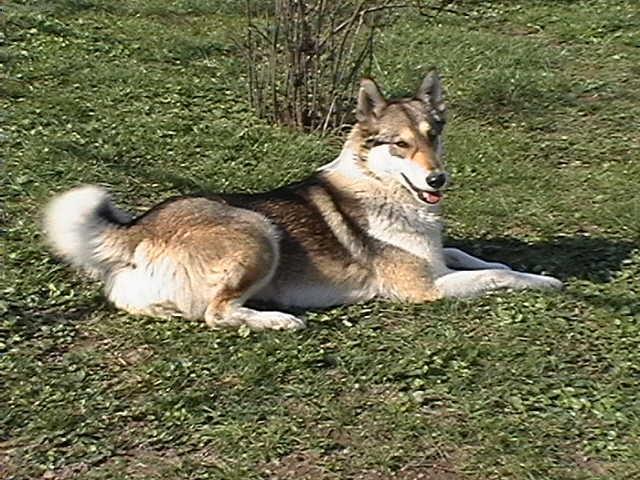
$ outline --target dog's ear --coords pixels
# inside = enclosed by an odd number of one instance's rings
[[[440,112],[444,112],[445,108],[444,98],[444,94],[440,77],[435,68],[432,68],[423,80],[415,95],[415,97]]]
[[[358,122],[365,123],[375,118],[380,111],[387,104],[377,85],[372,79],[364,78],[361,82],[358,97],[356,112],[356,117]]]

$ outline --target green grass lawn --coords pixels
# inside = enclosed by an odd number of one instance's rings
[[[53,259],[41,240],[40,211],[51,195],[81,183],[108,185],[120,205],[138,213],[169,195],[196,190],[259,191],[302,177],[337,154],[341,140],[293,133],[255,118],[245,99],[244,58],[234,42],[242,25],[241,2],[192,0],[167,1],[21,0],[5,5],[3,71],[0,83],[2,157],[6,173],[1,190],[0,355],[0,479],[362,479],[640,479],[640,235],[640,9],[634,0],[463,2],[468,17],[442,14],[435,23],[404,16],[381,34],[374,74],[389,93],[412,91],[430,65],[438,65],[445,77],[451,117],[447,135],[448,164],[455,182],[446,200],[448,242],[490,259],[509,262],[516,268],[556,275],[568,284],[562,293],[504,293],[474,300],[411,305],[377,302],[305,314],[310,327],[302,332],[254,333],[209,330],[204,323],[136,318],[115,310],[103,299],[100,288]]]

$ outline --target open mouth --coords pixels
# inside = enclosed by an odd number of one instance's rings
[[[402,172],[401,174],[406,182],[415,193],[420,200],[428,204],[433,205],[437,204],[443,197],[443,193],[439,191],[429,191],[420,189],[414,186],[408,178]]]

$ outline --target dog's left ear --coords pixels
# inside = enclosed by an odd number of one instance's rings
[[[361,82],[358,97],[356,112],[356,117],[359,123],[367,123],[374,119],[377,115],[385,106],[386,102],[378,86],[373,79],[365,78]]]
[[[436,70],[432,69],[423,80],[415,95],[416,98],[422,101],[430,106],[441,112],[445,111],[444,94],[440,77]]]

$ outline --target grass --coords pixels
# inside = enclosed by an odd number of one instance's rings
[[[236,1],[14,1],[7,7],[1,90],[3,154],[6,171],[1,197],[3,267],[0,274],[0,479],[210,478],[214,479],[295,478],[332,479],[627,479],[640,477],[640,285],[640,217],[637,119],[640,115],[640,78],[637,28],[640,18],[634,1],[518,2],[468,3],[469,17],[441,16],[435,24],[406,17],[382,34],[375,75],[390,93],[412,90],[430,64],[438,64],[445,76],[452,119],[448,133],[448,164],[456,182],[447,198],[448,241],[485,257],[508,262],[519,268],[558,275],[568,284],[561,294],[501,294],[473,300],[411,305],[377,302],[305,314],[311,327],[299,333],[216,332],[198,323],[135,318],[117,311],[102,298],[99,289],[53,259],[42,242],[38,214],[52,194],[84,182],[107,184],[121,205],[137,212],[172,194],[201,189],[257,191],[300,178],[336,155],[341,141],[293,133],[255,119],[244,98],[243,61],[233,42],[241,21]]]

